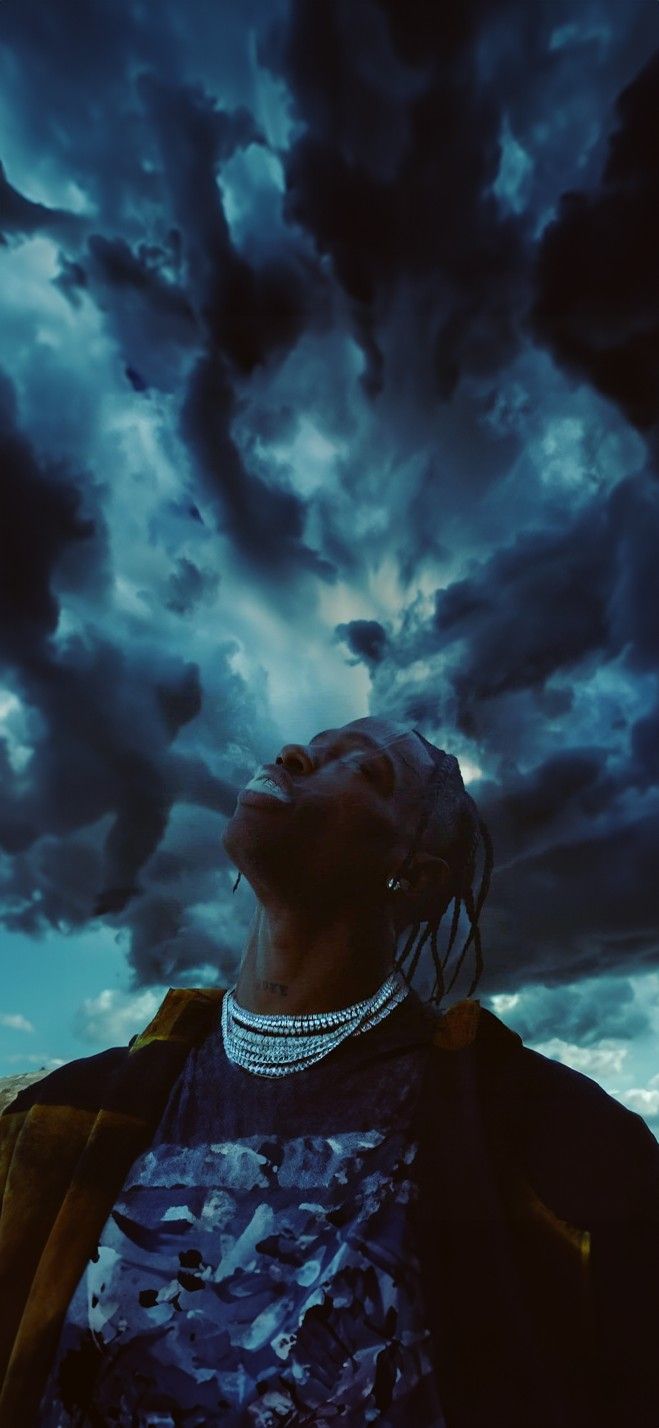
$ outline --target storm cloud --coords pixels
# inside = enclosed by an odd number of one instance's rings
[[[618,402],[629,420],[644,430],[655,426],[659,416],[659,284],[655,259],[659,235],[659,152],[655,119],[659,71],[659,55],[655,54],[619,96],[616,106],[616,119],[599,185],[590,191],[563,194],[556,219],[545,232],[537,256],[537,292],[532,313],[536,329],[562,362],[585,374],[602,393]]]

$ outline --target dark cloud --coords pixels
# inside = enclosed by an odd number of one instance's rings
[[[60,251],[59,258],[59,271],[52,281],[54,286],[63,293],[72,306],[79,308],[81,301],[81,294],[87,289],[87,272],[80,262],[68,258]]]
[[[256,268],[234,248],[217,179],[222,164],[238,149],[264,140],[246,109],[227,114],[197,87],[172,88],[145,74],[140,81],[140,94],[153,120],[161,149],[174,214],[178,224],[189,286],[205,337],[205,349],[191,372],[180,425],[203,485],[218,510],[220,522],[244,557],[264,571],[307,569],[330,577],[332,565],[309,548],[304,541],[305,503],[294,493],[271,485],[247,466],[231,431],[239,406],[235,383],[294,344],[305,325],[316,320],[319,288],[317,278],[297,257],[294,243],[286,253],[274,253]]]
[[[67,547],[80,542],[93,543],[97,557],[102,554],[94,519],[83,513],[84,502],[81,487],[60,469],[42,466],[19,426],[14,390],[8,378],[0,372],[0,647],[22,661],[57,627],[59,604],[52,588],[53,574]]]
[[[306,503],[293,491],[270,485],[258,474],[247,469],[231,431],[237,403],[225,364],[220,353],[201,358],[191,377],[182,413],[182,432],[194,456],[205,491],[217,510],[220,524],[234,541],[237,550],[255,569],[281,574],[306,569],[327,578],[332,576],[334,567],[304,542]]]
[[[397,640],[390,641],[374,676],[374,707],[425,729],[449,747],[463,739],[467,757],[491,770],[492,777],[481,777],[472,788],[494,838],[495,870],[486,916],[489,975],[498,986],[550,975],[566,981],[604,969],[653,965],[658,953],[659,901],[652,869],[657,857],[659,764],[656,708],[633,720],[628,693],[638,674],[653,682],[659,652],[652,552],[659,540],[659,492],[653,477],[643,474],[617,484],[606,501],[599,497],[552,529],[527,532],[436,594],[433,619],[425,623],[412,618]],[[611,696],[610,709],[593,695],[590,704],[602,744],[576,735],[575,694],[609,666],[612,691],[620,680],[621,697]],[[635,788],[646,801],[634,818]],[[406,677],[422,660],[420,680]]]
[[[433,626],[418,640],[422,651],[432,647],[449,650],[460,641],[451,676],[461,728],[481,732],[487,717],[482,702],[516,690],[540,690],[554,674],[572,670],[595,655],[611,660],[625,650],[627,659],[644,668],[655,668],[659,646],[651,553],[659,538],[659,498],[653,478],[642,476],[620,483],[605,502],[597,497],[578,517],[552,529],[525,532],[478,567],[475,573],[437,592]]]
[[[540,685],[558,669],[571,666],[606,644],[607,630],[605,610],[612,556],[612,534],[598,509],[597,528],[592,530],[589,516],[566,531],[531,533],[521,537],[508,549],[495,553],[476,577],[465,579],[438,593],[435,614],[437,637],[443,649],[460,639],[468,641],[468,655],[456,671],[455,684],[466,702],[476,701],[515,689]]]
[[[487,817],[497,848],[497,861],[501,866],[535,848],[572,834],[578,824],[587,825],[609,810],[621,792],[618,778],[607,771],[608,749],[574,749],[554,754],[526,774],[512,772],[495,787],[480,786],[479,801]]]
[[[118,649],[106,641],[86,639],[30,651],[13,667],[17,688],[29,707],[38,711],[43,728],[42,737],[36,741],[28,777],[16,778],[4,792],[3,841],[16,839],[15,827],[30,829],[29,844],[46,832],[65,835],[112,813],[114,819],[105,839],[108,884],[113,887],[133,885],[135,875],[159,843],[176,790],[172,770],[168,765],[167,748],[181,726],[198,713],[200,698],[197,670],[188,669],[164,679],[156,660],[140,674]]]
[[[221,577],[215,572],[201,569],[189,558],[182,556],[177,560],[175,568],[169,578],[168,589],[167,608],[177,614],[183,616],[191,613],[199,604],[212,600],[216,593]]]
[[[497,985],[507,987],[537,979],[568,982],[600,971],[639,970],[652,965],[658,954],[659,898],[652,870],[656,858],[659,817],[655,807],[645,817],[631,818],[629,796],[634,770],[604,749],[576,749],[552,755],[526,774],[503,770],[498,784],[481,781],[472,789],[492,834],[495,850],[495,870],[486,916],[489,973]],[[557,1030],[566,1039],[582,1039]]]
[[[27,776],[8,772],[0,805],[0,843],[16,860],[4,884],[6,926],[39,934],[50,924],[68,930],[100,915],[115,917],[133,933],[144,895],[149,899],[149,863],[165,839],[173,808],[181,801],[226,817],[235,805],[236,785],[213,773],[202,758],[184,755],[171,747],[179,734],[200,713],[202,695],[196,666],[164,667],[154,649],[139,669],[113,646],[72,641],[31,661],[30,669],[14,670],[15,687],[29,708],[38,714],[43,737],[36,738]],[[219,844],[219,824],[214,839],[214,881],[225,858]]]
[[[638,1035],[650,1030],[651,1022],[646,1010],[640,1005],[630,983],[620,978],[612,979],[603,978],[597,982],[588,982],[581,988],[577,986],[551,988],[543,987],[529,987],[520,995],[518,1003],[507,1010],[505,1021],[529,1043],[540,1043],[556,1038],[566,1042],[587,1047],[595,1045],[603,1038],[631,1040]]]
[[[139,6],[127,0],[117,6],[109,0],[95,0],[82,12],[73,0],[62,0],[56,20],[33,0],[27,0],[23,6],[6,5],[2,23],[5,44],[14,57],[14,66],[6,74],[5,95],[18,116],[38,162],[44,153],[54,160],[93,196],[96,212],[111,221],[112,212],[126,220],[136,195],[145,203],[158,201],[159,177],[144,160],[144,132],[130,81],[139,63],[168,64],[173,53],[173,38],[166,10],[161,12],[159,24],[153,24]]]
[[[138,392],[147,392],[149,384],[140,374],[136,369],[129,365],[125,369],[125,374],[134,390]]]
[[[156,695],[162,716],[169,736],[173,739],[182,727],[196,717],[202,706],[202,694],[198,667],[190,664],[173,678],[159,682],[156,686]]]
[[[372,620],[354,620],[346,624],[341,624],[336,627],[336,633],[338,638],[345,641],[357,659],[361,659],[367,664],[378,664],[382,659],[387,645],[387,634],[384,628],[379,622]]]
[[[181,358],[195,346],[198,336],[197,322],[192,307],[180,282],[178,233],[173,229],[163,245],[140,243],[136,252],[122,239],[108,239],[99,233],[90,235],[83,259],[84,287],[94,298],[100,309],[106,311],[123,353],[132,385],[138,390],[154,385],[170,391],[181,380]],[[65,269],[60,285],[67,293],[71,291],[70,269]]]
[[[228,114],[198,87],[171,87],[145,74],[139,84],[140,95],[154,122],[173,210],[180,228],[189,281],[212,348],[238,373],[248,375],[271,355],[293,344],[305,325],[313,319],[313,309],[317,304],[312,270],[297,255],[293,240],[285,251],[273,252],[258,268],[252,265],[235,249],[225,215],[218,178],[223,164],[239,149],[265,142],[250,113],[242,108]]]
[[[519,857],[495,876],[488,911],[488,963],[496,984],[509,988],[529,980],[575,981],[581,977],[625,969],[639,971],[656,966],[659,949],[659,893],[655,874],[659,831],[659,814],[624,821],[621,817],[609,831],[599,833],[592,827],[585,836],[563,841],[537,854]]]
[[[203,697],[198,666],[159,654],[156,648],[130,656],[110,641],[92,633],[60,639],[57,634],[60,605],[54,585],[98,597],[98,571],[89,563],[61,569],[70,546],[89,543],[99,559],[108,556],[94,519],[81,515],[82,494],[68,473],[41,465],[20,429],[12,386],[3,376],[2,521],[2,591],[0,639],[6,679],[32,721],[32,753],[27,769],[15,771],[2,744],[5,765],[0,798],[0,844],[14,860],[3,881],[5,925],[37,934],[49,925],[71,929],[98,915],[118,916],[143,892],[139,878],[165,836],[173,805],[180,799],[227,816],[235,804],[235,786],[211,772],[202,758],[185,756],[171,748],[181,731],[200,715]],[[224,861],[217,844],[216,863]]]
[[[43,231],[56,237],[72,239],[76,237],[80,227],[80,221],[74,214],[61,210],[51,208],[44,204],[32,201],[12,186],[7,177],[4,166],[0,161],[0,235],[15,234],[26,236]]]
[[[448,400],[464,372],[494,372],[517,348],[517,324],[524,300],[526,258],[522,232],[515,217],[503,215],[491,191],[499,165],[500,100],[477,72],[476,46],[488,7],[474,3],[460,7],[412,7],[404,20],[396,7],[367,0],[351,5],[324,0],[313,6],[294,0],[287,20],[262,51],[270,64],[286,77],[305,127],[286,157],[287,215],[311,234],[320,253],[330,255],[337,277],[354,305],[354,330],[366,353],[366,387],[373,396],[382,388],[387,308],[401,289],[416,312],[415,336],[436,397]]]
[[[184,985],[191,971],[197,974],[192,980],[198,983],[200,970],[213,980],[226,981],[235,960],[235,944],[221,945],[200,923],[182,901],[171,895],[151,896],[141,900],[135,915],[131,945],[131,958],[136,975],[135,982],[136,986],[168,984],[176,977],[176,985]]]
[[[617,105],[617,126],[611,140],[599,187],[593,192],[569,192],[562,197],[558,218],[546,229],[537,258],[537,291],[533,314],[535,332],[569,368],[588,377],[600,391],[617,402],[631,421],[644,430],[654,425],[659,417],[659,279],[655,257],[659,243],[659,143],[656,120],[659,51],[620,95]]]
[[[631,745],[633,757],[632,768],[632,780],[642,790],[649,784],[659,784],[659,705],[636,721],[631,732]]]

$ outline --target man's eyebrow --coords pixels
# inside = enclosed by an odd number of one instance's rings
[[[393,768],[393,764],[390,755],[386,753],[386,750],[395,744],[400,743],[404,740],[409,738],[408,732],[404,731],[381,744],[369,735],[357,735],[357,737],[366,739],[368,743],[375,750],[376,755],[382,753],[382,755]],[[420,774],[418,770],[404,755],[399,748],[398,754],[403,763],[417,775]]]
[[[344,743],[350,740],[353,744],[356,750],[360,748],[373,749],[376,753],[387,747],[387,742],[383,745],[370,735],[356,731],[347,733],[337,732],[332,742],[335,743]],[[327,738],[329,731],[326,731],[313,737],[309,742],[309,746],[314,745],[320,739]]]
[[[353,747],[346,751],[346,758],[352,753],[358,754],[362,749],[366,752],[372,751],[374,757],[382,757],[388,764],[391,776],[395,779],[395,768],[393,760],[387,751],[390,746],[400,742],[409,737],[407,730],[382,743],[369,734],[359,731],[352,731],[345,734],[338,732],[336,737],[338,741],[349,740],[353,741]],[[399,751],[400,760],[418,777],[420,771]],[[323,731],[309,740],[309,747],[317,741],[328,736],[330,731]]]
[[[395,741],[385,741],[384,745],[379,743],[373,736],[361,731],[338,731],[326,748],[329,753],[337,745],[341,750],[341,757],[347,760],[352,759],[360,755],[381,758],[388,767],[390,777],[394,782],[396,777],[394,764],[390,756],[386,751],[387,744]],[[313,737],[309,742],[309,747],[318,747],[317,741],[328,736],[329,730]]]

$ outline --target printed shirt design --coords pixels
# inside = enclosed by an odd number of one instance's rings
[[[41,1406],[39,1428],[200,1428],[216,1424],[262,1428],[374,1423],[391,1428],[444,1428],[423,1317],[419,1268],[412,1226],[416,1188],[412,1173],[416,1147],[402,1130],[378,1129],[284,1138],[263,1135],[185,1146],[161,1141],[134,1163],[71,1302]]]

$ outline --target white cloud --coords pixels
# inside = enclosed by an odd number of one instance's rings
[[[84,1041],[104,1047],[127,1043],[132,1035],[141,1032],[151,1019],[160,1005],[166,993],[166,988],[145,990],[133,995],[120,992],[115,989],[104,989],[96,996],[83,1000],[74,1015],[74,1031]]]
[[[602,1080],[622,1073],[629,1048],[616,1044],[612,1039],[604,1039],[597,1046],[587,1047],[567,1042],[555,1036],[547,1041],[534,1044],[533,1049],[597,1080]]]
[[[12,691],[0,687],[0,735],[6,744],[7,758],[15,773],[22,773],[30,759],[32,752],[27,736],[27,723],[21,702]]]
[[[462,756],[459,760],[460,768],[465,786],[473,782],[480,780],[483,776],[483,769],[476,763]]]
[[[18,1053],[4,1058],[8,1064],[24,1066],[28,1064],[42,1070],[49,1071],[67,1063],[64,1059],[50,1056],[45,1053],[36,1054],[38,1053],[22,1054]]]
[[[618,1099],[631,1110],[641,1115],[648,1121],[659,1121],[659,1088],[647,1088],[633,1087],[618,1093]],[[652,1079],[656,1082],[659,1078],[656,1077]]]
[[[32,1023],[25,1017],[21,1014],[4,1014],[0,1013],[0,1026],[16,1030],[33,1033],[35,1029]]]
[[[333,475],[337,459],[345,455],[345,443],[323,431],[307,415],[300,416],[294,438],[285,443],[271,445],[269,449],[263,442],[257,440],[256,447],[257,453],[266,460],[270,457],[289,470],[295,487],[300,494],[308,496],[326,487]]]
[[[501,993],[492,995],[490,999],[493,1011],[499,1017],[503,1017],[518,1005],[520,998],[520,993]]]

